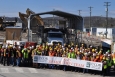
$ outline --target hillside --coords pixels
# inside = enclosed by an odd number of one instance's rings
[[[91,26],[94,27],[106,27],[106,17],[96,16],[92,16],[91,19]],[[17,22],[22,22],[20,18],[16,17],[5,17],[5,20],[4,18],[3,22],[8,21],[15,21],[17,18]],[[108,27],[115,27],[115,18],[110,18],[109,16],[108,21]],[[89,23],[90,17],[83,17],[84,19],[84,25],[87,29],[89,27]],[[51,17],[45,17],[47,18],[43,18],[44,22],[47,23],[45,22],[49,23],[47,22],[51,23],[52,21],[53,18]],[[66,20],[61,17],[55,17],[56,20],[63,20],[61,21]],[[51,21],[49,21],[50,19]],[[16,19],[15,20],[15,18],[16,18]]]
[[[92,16],[91,19],[91,26],[94,27],[106,27],[106,17],[96,16]],[[108,17],[108,27],[114,27],[115,25],[115,18],[112,18]],[[83,17],[84,19],[84,25],[87,29],[89,26],[90,17]],[[54,18],[50,17],[43,18],[44,22],[46,20],[47,21],[48,20],[52,20]],[[59,20],[64,20],[64,19],[57,17],[59,18],[55,17],[54,19]]]
[[[106,21],[106,17],[92,16],[91,19],[91,26],[94,27],[106,27],[106,23],[107,25]],[[115,27],[115,18],[110,18],[109,16],[108,21],[108,27]],[[90,17],[84,17],[84,25],[87,29],[89,26]]]

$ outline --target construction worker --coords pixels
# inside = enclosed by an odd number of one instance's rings
[[[9,55],[10,49],[6,46],[5,50],[4,48],[4,52],[3,65],[5,66],[7,60],[7,67],[9,64]]]
[[[74,49],[72,48],[71,58],[75,59],[76,57],[76,55]],[[72,67],[71,65],[71,71],[75,71],[75,67]]]
[[[69,49],[69,51],[67,55],[68,58],[72,58],[72,49]],[[67,69],[72,71],[71,66],[66,67],[69,68]]]
[[[52,48],[50,48],[49,55],[51,57],[55,56],[56,55]],[[54,69],[54,64],[49,64],[49,68],[52,69]]]
[[[114,68],[114,72],[115,70],[115,52],[113,52],[112,56]]]
[[[107,72],[107,61],[105,56],[104,55],[102,62],[103,64],[102,75],[105,76]]]
[[[112,59],[110,54],[108,54],[107,67],[107,74],[110,75],[110,71],[112,64]]]
[[[84,55],[83,60],[89,61],[88,60],[88,53],[84,53]],[[88,73],[88,69],[83,68],[83,73],[87,73],[86,72]]]
[[[76,53],[76,58],[77,60],[81,60],[81,55],[79,51],[74,52]],[[79,67],[75,67],[75,71],[80,72],[80,68]]]
[[[17,62],[17,66],[20,66],[21,64],[21,58],[22,56],[21,51],[21,47],[19,46],[17,51],[16,52]]]
[[[15,46],[13,46],[13,50],[12,55],[13,59],[12,63],[13,61],[13,66],[17,65],[16,64],[16,52],[17,50]]]
[[[62,55],[62,57],[66,58],[67,56],[66,51],[64,51]],[[66,71],[66,65],[63,65],[63,71]]]
[[[31,57],[32,53],[32,48],[31,45],[28,49],[28,66],[30,67],[32,64],[32,55]]]
[[[0,51],[1,54],[0,59],[0,63],[3,64],[3,63],[4,51],[5,47],[3,45]]]
[[[23,64],[25,67],[28,63],[28,51],[26,47],[22,50],[23,58]]]

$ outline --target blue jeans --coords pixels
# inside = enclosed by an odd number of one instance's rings
[[[115,63],[114,65],[114,71],[115,69]]]
[[[88,73],[88,69],[83,68],[83,73]]]
[[[66,71],[66,65],[64,65],[63,68],[64,71]]]
[[[17,66],[19,66],[21,62],[21,57],[18,57],[17,60]]]
[[[13,67],[16,63],[16,57],[12,57],[12,61]]]
[[[54,65],[53,64],[49,64],[49,68],[52,69],[54,69]]]
[[[13,59],[14,58],[10,57],[10,64],[13,65]]]

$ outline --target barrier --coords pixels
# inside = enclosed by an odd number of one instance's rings
[[[60,57],[56,57],[44,56],[34,55],[33,59],[33,63],[38,63],[51,64],[61,65],[65,65],[69,66],[78,67],[82,68],[95,70],[102,71],[102,63],[100,62],[94,62],[90,61],[80,60],[69,58]]]

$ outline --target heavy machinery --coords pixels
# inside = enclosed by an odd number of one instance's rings
[[[0,17],[0,30],[5,30],[7,26],[15,26],[17,21],[17,18],[16,17],[14,18],[7,17],[3,16],[4,17]],[[12,21],[12,19],[13,19],[13,20]]]
[[[32,14],[34,14],[36,13],[32,11],[28,8],[27,7],[26,14],[19,12],[19,16],[22,21],[25,25],[27,28],[28,23],[28,19],[27,21],[28,17]],[[37,20],[37,23],[35,24],[39,24],[43,26],[44,24],[44,23],[41,17],[39,16],[34,16],[34,18],[32,18],[32,20],[35,19]]]
[[[0,30],[3,30],[4,26],[3,25],[3,21],[4,17],[0,17]]]

